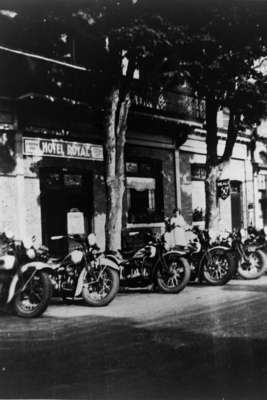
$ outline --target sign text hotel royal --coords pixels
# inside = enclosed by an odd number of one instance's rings
[[[27,155],[36,156],[44,156],[59,157],[80,159],[89,160],[99,161],[103,161],[103,146],[89,143],[82,143],[67,141],[52,139],[33,138],[25,137],[23,140],[23,154]]]

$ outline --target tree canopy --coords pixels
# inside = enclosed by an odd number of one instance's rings
[[[208,227],[216,206],[216,181],[220,176],[224,163],[230,160],[238,132],[248,126],[254,127],[265,113],[265,76],[254,67],[256,62],[267,55],[267,28],[266,24],[267,10],[263,2],[235,1],[203,1],[200,8],[191,1],[113,0],[79,0],[75,2],[57,1],[38,7],[29,0],[25,3],[17,3],[12,9],[2,0],[8,9],[2,9],[0,29],[2,44],[6,44],[86,66],[88,72],[78,72],[53,64],[42,64],[26,58],[22,71],[33,78],[36,91],[62,96],[75,97],[105,109],[106,145],[109,140],[109,152],[119,144],[120,150],[113,160],[113,167],[106,173],[113,177],[119,176],[123,182],[123,152],[128,113],[133,93],[140,90],[143,96],[148,95],[150,88],[167,90],[170,86],[187,82],[195,95],[206,102],[207,158],[207,170],[206,185],[207,207],[206,222]],[[229,122],[224,155],[218,155],[217,148],[218,139],[217,112],[226,107],[229,111]],[[14,55],[9,55],[7,64],[3,63],[1,74],[9,71],[11,65],[14,69]],[[138,74],[138,85],[134,77],[134,73]],[[112,157],[107,157],[110,168]],[[121,189],[120,202],[124,193]],[[119,181],[114,185],[118,190]]]

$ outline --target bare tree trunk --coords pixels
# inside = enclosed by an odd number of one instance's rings
[[[217,124],[216,122],[218,110],[216,104],[212,101],[207,101],[207,152],[206,175],[205,187],[206,199],[206,208],[205,225],[206,229],[217,229],[220,219],[220,215],[218,205],[217,186],[217,182],[221,177],[225,168],[229,164],[232,154],[234,145],[236,141],[238,132],[238,128],[240,120],[240,115],[235,113],[231,108],[227,134],[227,138],[223,155],[219,160],[217,153],[217,144],[218,140],[217,131]]]
[[[107,204],[105,230],[106,238],[106,250],[116,251],[121,248],[121,235],[122,223],[123,201],[123,196],[125,188],[124,165],[124,150],[126,137],[127,121],[128,113],[130,105],[130,98],[129,93],[126,93],[120,101],[120,90],[114,86],[111,90],[107,100],[107,107],[105,125],[106,136],[105,145],[105,159]]]
[[[207,136],[206,140],[207,144],[206,175],[205,184],[206,206],[205,225],[206,229],[210,229],[216,225],[219,217],[219,212],[217,205],[217,188],[216,188],[218,176],[218,165],[217,146],[218,142],[217,129],[217,117],[218,107],[215,101],[215,99],[210,97],[206,101],[206,112],[207,132]]]

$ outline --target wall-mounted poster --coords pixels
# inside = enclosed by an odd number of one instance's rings
[[[84,215],[82,212],[78,211],[71,211],[67,213],[67,228],[68,234],[72,235],[77,234],[84,234],[85,232],[85,226]]]

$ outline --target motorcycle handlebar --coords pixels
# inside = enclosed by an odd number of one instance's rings
[[[58,240],[63,238],[67,236],[59,235],[57,236],[51,236],[50,239],[53,240]]]
[[[80,238],[81,238],[81,236],[77,234],[75,235],[68,234],[66,235],[59,235],[51,236],[50,239],[53,240],[59,240],[64,238],[68,238],[76,240]]]

